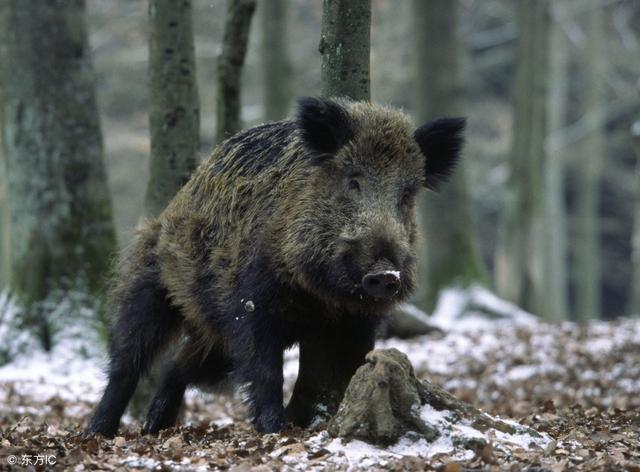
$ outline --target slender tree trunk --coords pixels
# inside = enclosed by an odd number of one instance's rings
[[[2,137],[0,133],[0,292],[8,286],[10,278],[10,269],[11,265],[10,250],[10,213],[8,205],[6,182],[5,151],[2,142]],[[2,118],[0,114],[0,129],[2,129]],[[0,53],[0,58],[3,56]],[[0,89],[3,87],[0,84]],[[2,106],[0,103],[0,110]]]
[[[241,87],[242,71],[245,59],[251,22],[256,5],[256,0],[228,0],[228,6],[224,29],[222,48],[218,64],[218,87],[216,107],[216,142],[219,143],[228,137],[238,132],[241,128]]]
[[[635,122],[632,128],[632,132],[637,159],[636,172],[635,205],[634,226],[632,238],[632,251],[633,273],[630,298],[630,314],[640,315],[640,120]]]
[[[43,2],[39,0],[6,0],[0,6],[0,33],[4,51],[0,67],[0,81],[4,90],[0,102],[3,107],[3,140],[6,150],[8,191],[11,215],[12,288],[18,298],[42,324],[45,347],[49,347],[49,333],[44,310],[35,308],[42,300],[53,301],[61,294],[80,289],[96,294],[101,288],[116,244],[111,205],[103,159],[103,147],[94,86],[94,77],[85,23],[85,6],[83,0],[70,0],[63,2]]]
[[[0,132],[0,292],[8,287],[10,280],[11,267],[10,240],[10,212],[8,204],[6,169],[6,149],[3,138],[3,133]],[[3,86],[0,81],[0,130],[4,129],[2,97]],[[0,61],[3,61],[5,56],[4,49],[4,45],[0,41]],[[0,7],[0,15],[7,14]]]
[[[542,257],[543,237],[542,233],[543,221],[541,194],[542,184],[542,167],[544,159],[544,139],[546,132],[546,111],[547,93],[549,4],[547,0],[522,0],[516,3],[517,13],[517,25],[519,33],[516,58],[516,75],[514,87],[514,137],[510,160],[510,168],[495,260],[496,288],[499,295],[517,303],[526,309],[537,313],[544,312]]]
[[[604,155],[604,136],[602,126],[598,121],[597,110],[601,108],[605,102],[603,72],[604,53],[602,44],[604,37],[602,8],[593,8],[588,11],[586,32],[587,42],[585,49],[586,79],[584,90],[584,110],[588,120],[593,120],[592,132],[583,140],[580,165],[576,167],[578,180],[577,187],[577,234],[575,246],[576,314],[577,319],[584,320],[599,318],[601,313],[601,292],[602,288],[599,205],[600,182],[602,171],[602,162]]]
[[[150,216],[158,215],[183,184],[188,180],[198,161],[200,115],[197,85],[192,20],[193,11],[191,2],[176,2],[172,0],[150,0],[149,7],[150,43],[149,66],[149,114],[151,141],[150,178],[147,188],[145,202],[145,213]]]
[[[322,35],[320,42],[320,52],[322,56],[322,90],[324,96],[347,97],[356,100],[370,100],[369,82],[370,18],[370,0],[324,0]],[[336,412],[349,380],[343,373],[336,375],[340,372],[347,372],[351,369],[338,366],[340,353],[328,352],[325,359],[321,359],[315,354],[320,347],[313,347],[313,340],[310,340],[305,351],[305,345],[301,346],[301,357],[312,356],[306,361],[301,363],[293,393],[287,409],[287,414],[294,424],[303,425],[312,418],[325,416],[328,418]]]
[[[145,200],[145,216],[157,216],[162,212],[170,200],[188,179],[197,165],[200,135],[200,115],[196,71],[193,26],[193,7],[191,1],[150,0],[148,13],[150,30],[149,45],[149,115],[151,146],[150,167],[150,178],[147,186]],[[128,410],[133,417],[142,419],[159,379],[158,366],[156,362],[147,377],[142,380],[130,402]]]
[[[428,312],[432,311],[441,290],[451,286],[465,286],[484,280],[484,273],[477,249],[464,165],[456,171],[452,179],[438,194],[430,193],[424,196],[421,202],[420,216],[423,238],[420,258],[419,283],[420,287],[419,304],[422,309]],[[460,70],[461,54],[457,29],[459,12],[457,0],[413,0],[412,17],[413,50],[415,54],[413,84],[415,112],[419,124],[444,116],[455,116],[461,112],[460,97],[462,92]]]
[[[324,0],[323,6],[322,29],[319,50],[322,56],[321,75],[321,94],[326,97],[346,97],[356,100],[370,100],[370,36],[371,14],[371,0]]]
[[[547,106],[548,116],[547,138],[545,147],[544,196],[545,239],[544,254],[545,259],[544,274],[546,300],[544,316],[547,320],[558,321],[567,319],[569,314],[567,278],[568,270],[566,209],[565,204],[564,170],[565,166],[564,153],[554,139],[554,133],[566,126],[569,68],[568,42],[562,29],[563,13],[561,9],[562,2],[553,4],[555,21],[551,24],[550,39],[549,101]]]
[[[260,5],[262,29],[261,56],[264,79],[264,113],[265,121],[274,121],[282,119],[287,115],[292,96],[291,89],[291,64],[289,60],[287,45],[287,13],[289,0],[262,0]]]

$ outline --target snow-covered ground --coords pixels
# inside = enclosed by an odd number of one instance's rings
[[[536,402],[554,401],[558,404],[569,404],[573,401],[602,407],[639,408],[637,393],[640,389],[640,319],[628,319],[612,323],[596,322],[581,326],[571,323],[547,324],[480,288],[467,291],[449,290],[443,295],[436,311],[430,321],[443,329],[443,334],[432,334],[408,340],[392,339],[378,342],[380,348],[394,347],[407,354],[419,378],[428,378],[463,399],[491,413],[518,419],[525,417]],[[35,417],[45,416],[64,403],[64,416],[84,421],[104,388],[106,357],[97,340],[84,338],[80,329],[72,336],[66,335],[65,342],[59,342],[50,354],[31,349],[0,369],[0,415],[10,414],[2,405],[10,405],[11,413]],[[324,461],[339,467],[356,467],[381,466],[396,458],[409,456],[431,458],[445,455],[455,460],[469,460],[474,454],[459,437],[477,437],[496,448],[505,450],[558,447],[573,447],[552,442],[551,436],[508,435],[491,429],[483,434],[463,423],[452,421],[446,411],[436,411],[427,405],[421,413],[422,417],[447,433],[432,443],[414,436],[407,436],[386,450],[358,441],[347,442],[329,437],[326,432],[318,432],[305,439],[304,450],[292,451],[291,444],[285,444],[271,452],[271,457],[279,457],[292,467],[301,470],[314,467],[313,460],[306,459],[311,449],[331,453]],[[224,426],[238,418],[237,399],[222,399],[217,395],[190,390],[187,396],[186,422],[196,424],[205,420]],[[297,371],[298,356],[295,348],[285,354],[285,390],[291,392]],[[0,309],[9,310],[11,302],[0,296]],[[125,424],[132,424],[132,418],[125,418]]]

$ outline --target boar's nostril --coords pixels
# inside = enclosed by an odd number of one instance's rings
[[[366,274],[362,280],[362,286],[365,292],[373,297],[387,299],[393,297],[400,290],[400,280],[397,272],[391,271],[383,271],[381,272],[375,272]]]

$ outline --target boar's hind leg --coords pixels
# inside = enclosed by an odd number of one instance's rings
[[[174,426],[177,420],[185,391],[189,382],[187,369],[186,369],[175,361],[171,361],[164,370],[161,378],[159,386],[150,404],[146,419],[142,431],[143,434],[157,434],[160,430]]]
[[[139,378],[146,373],[158,351],[165,345],[178,323],[178,313],[168,303],[166,290],[160,284],[156,273],[148,273],[139,277],[129,291],[127,296],[119,303],[120,308],[112,333],[110,345],[110,362],[108,383],[102,398],[87,429],[86,434],[99,433],[106,437],[113,437],[117,431],[121,417],[136,388]]]
[[[170,361],[164,369],[159,386],[150,404],[145,423],[142,430],[143,434],[156,434],[161,430],[174,426],[178,418],[185,390],[188,385],[196,383],[205,383],[211,387],[225,378],[230,371],[229,362],[214,348],[204,360],[199,356],[188,351],[184,354]]]

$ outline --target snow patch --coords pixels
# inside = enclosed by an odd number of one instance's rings
[[[498,319],[512,324],[523,325],[534,325],[539,322],[535,316],[523,310],[516,305],[500,298],[482,286],[476,285],[465,289],[452,287],[442,291],[432,317],[430,321],[445,330],[452,330],[463,331],[477,329],[478,326],[485,326],[494,324]]]
[[[386,275],[390,275],[397,279],[398,280],[400,280],[400,271],[386,270],[384,271],[381,272],[381,273]]]

